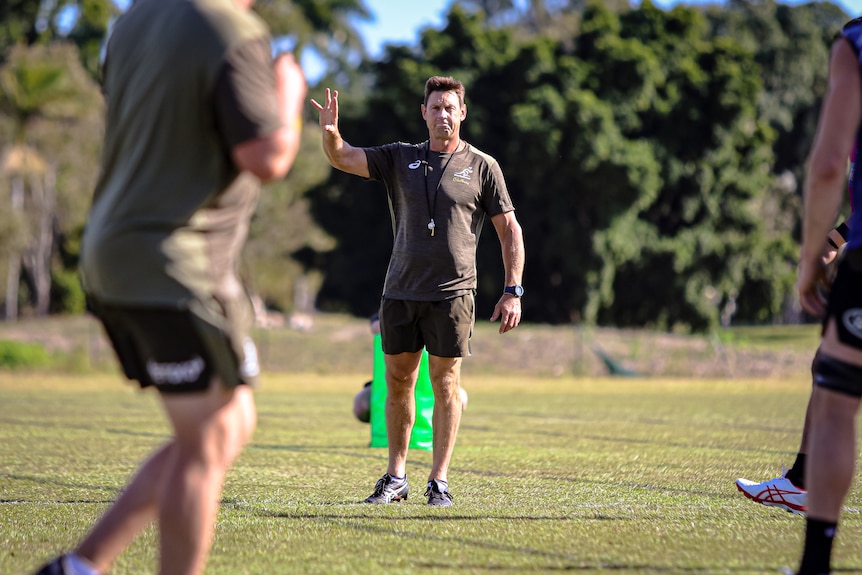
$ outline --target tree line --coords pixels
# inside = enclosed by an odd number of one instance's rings
[[[389,45],[380,59],[368,58],[351,22],[369,15],[361,0],[258,0],[257,7],[277,35],[290,34],[300,52],[313,49],[327,65],[311,96],[330,86],[340,91],[341,132],[352,145],[367,146],[399,141],[421,142],[428,136],[419,111],[426,77],[451,74],[466,84],[468,113],[463,138],[500,161],[524,231],[527,250],[523,307],[527,321],[703,330],[731,322],[777,322],[791,319],[799,227],[800,186],[826,81],[829,45],[849,16],[831,2],[787,5],[768,0],[731,0],[721,6],[660,9],[647,0],[632,8],[628,2],[467,0],[452,3],[443,28],[425,28],[414,46]],[[119,11],[107,0],[64,1],[17,0],[0,9],[0,207],[0,245],[6,266],[5,319],[24,313],[81,312],[83,304],[75,272],[77,247],[98,166],[102,104],[98,92],[98,53],[110,21]],[[322,153],[315,114],[309,106],[300,155],[288,179],[266,189],[253,223],[242,271],[252,292],[270,307],[286,312],[307,307],[369,315],[378,304],[392,240],[387,201],[382,185],[332,171]],[[499,247],[492,232],[486,232],[478,250],[479,282],[476,310],[490,312],[503,286]],[[75,25],[62,30],[59,13],[76,9]]]

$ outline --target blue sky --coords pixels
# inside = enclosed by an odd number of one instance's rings
[[[420,30],[426,27],[441,27],[445,21],[445,15],[454,0],[363,0],[372,15],[372,20],[357,22],[357,27],[364,39],[371,57],[381,56],[385,44],[414,44],[418,39]],[[844,8],[847,13],[854,17],[862,16],[862,0],[830,0]],[[667,8],[680,3],[692,5],[715,4],[724,0],[652,0],[656,5]],[[306,58],[302,63],[310,80],[314,81],[321,72],[321,64],[313,58]],[[122,8],[128,5],[129,0],[114,0],[116,4]],[[788,4],[798,4],[811,0],[782,0]],[[527,0],[516,0],[523,3]]]
[[[374,17],[374,21],[358,23],[358,27],[365,40],[371,56],[381,56],[383,46],[390,43],[413,44],[418,37],[420,29],[430,26],[435,28],[443,25],[448,8],[454,0],[365,0],[365,4]],[[846,12],[852,16],[862,16],[862,0],[831,0],[842,6]],[[721,3],[721,0],[653,0],[657,6],[670,7],[679,3],[695,5]],[[797,4],[807,0],[786,0],[786,4]]]
[[[453,0],[363,0],[374,18],[370,21],[358,22],[358,27],[372,56],[380,56],[385,44],[392,43],[412,44],[416,40],[421,29],[428,26],[439,27],[444,23],[446,14]],[[862,0],[830,0],[843,7],[852,17],[862,16]],[[653,0],[657,6],[670,7],[679,3],[692,5],[722,3],[723,0]],[[129,4],[129,0],[114,0],[117,5],[123,8]],[[797,4],[810,0],[783,0],[788,4]]]

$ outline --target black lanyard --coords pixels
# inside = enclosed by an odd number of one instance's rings
[[[428,173],[429,165],[428,161],[430,141],[426,141],[425,150],[425,157],[423,163],[424,167],[425,185],[425,193],[426,203],[429,214],[429,222],[427,226],[431,236],[434,236],[436,226],[434,218],[438,194],[444,176],[450,162],[460,147],[460,138],[456,150],[452,152],[442,168],[441,175],[434,192],[433,204],[428,189]]]

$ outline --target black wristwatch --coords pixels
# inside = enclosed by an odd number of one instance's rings
[[[514,295],[515,297],[520,298],[523,296],[525,289],[520,285],[513,286],[505,286],[503,293],[508,294]]]

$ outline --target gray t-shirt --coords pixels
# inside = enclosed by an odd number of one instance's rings
[[[494,158],[467,144],[463,150],[452,154],[429,151],[428,143],[412,144],[399,142],[365,149],[371,179],[382,181],[386,185],[393,225],[394,244],[384,286],[384,297],[412,301],[438,301],[472,293],[476,288],[476,250],[485,216],[493,216],[514,210],[500,167]],[[434,219],[434,236],[427,226]]]
[[[221,302],[245,298],[236,268],[238,258],[258,196],[259,182],[251,174],[239,171],[229,155],[234,145],[272,133],[281,126],[267,26],[252,12],[238,8],[232,0],[138,0],[117,21],[107,47],[103,82],[108,113],[101,173],[83,240],[81,271],[87,293],[107,304],[183,308],[197,300],[218,310]]]

